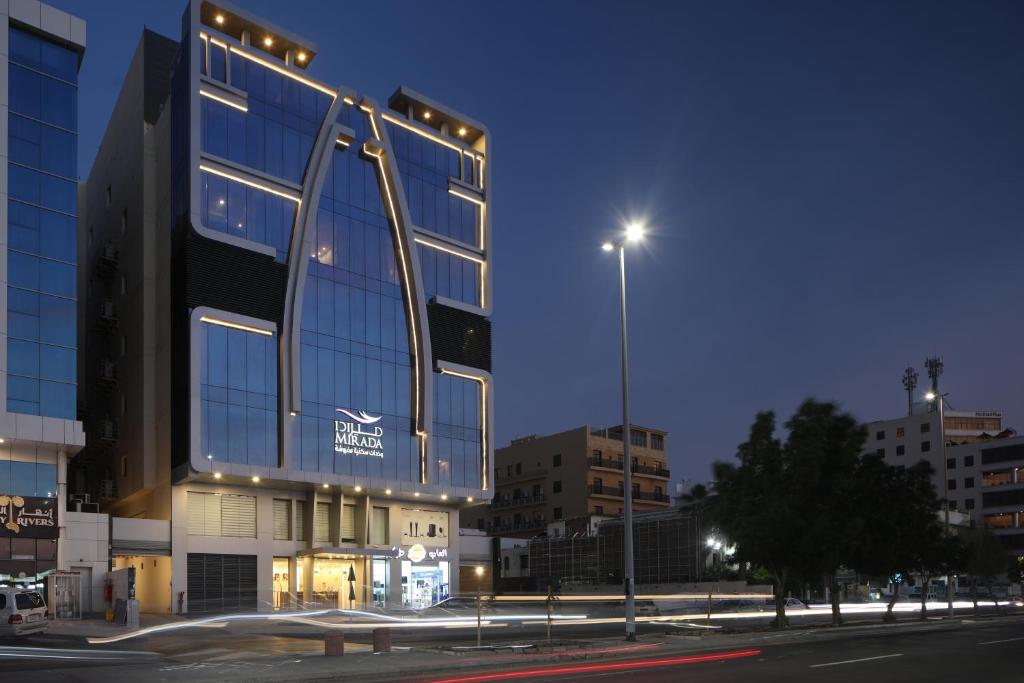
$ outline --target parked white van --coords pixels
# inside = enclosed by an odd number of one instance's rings
[[[35,591],[13,588],[0,588],[0,634],[7,635],[22,635],[46,632],[48,628],[48,610],[41,594]]]

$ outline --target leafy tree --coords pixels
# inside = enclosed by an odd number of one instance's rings
[[[856,499],[857,472],[867,432],[850,414],[840,413],[836,404],[809,399],[804,401],[786,425],[789,435],[784,448],[784,458],[789,476],[799,488],[793,502],[802,521],[802,532],[793,550],[802,575],[806,578],[824,576],[830,587],[833,625],[841,625],[840,592],[837,577],[838,570],[853,560],[851,541],[859,526],[859,512]]]
[[[985,527],[981,526],[974,530],[968,540],[968,559],[966,568],[971,576],[971,591],[974,610],[978,614],[978,602],[977,587],[980,579],[987,588],[990,596],[994,597],[992,585],[996,577],[1006,569],[1006,554],[1005,549],[1001,541]],[[998,613],[998,601],[995,607]]]
[[[776,628],[784,628],[786,624],[784,591],[793,571],[793,550],[801,533],[802,520],[795,505],[796,486],[786,469],[781,444],[775,437],[775,418],[772,412],[758,413],[750,431],[748,440],[739,446],[737,453],[738,464],[718,462],[714,465],[715,488],[718,493],[717,521],[727,536],[737,544],[738,560],[759,565],[770,574],[775,591]]]
[[[902,586],[902,580],[895,580],[898,574],[904,576],[921,564],[925,555],[923,543],[938,543],[934,535],[937,530],[939,504],[932,481],[933,469],[928,462],[922,461],[908,468],[895,467],[887,464],[881,456],[870,454],[861,458],[856,477],[856,507],[858,511],[858,529],[851,538],[852,566],[861,573],[893,579],[894,589],[884,618],[887,622],[893,620],[892,612]]]

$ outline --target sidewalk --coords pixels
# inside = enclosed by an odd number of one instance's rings
[[[122,625],[115,624],[101,619],[54,619],[49,622],[48,634],[71,638],[106,637],[130,632],[134,630]],[[140,618],[140,628],[144,628],[163,624],[189,621],[180,615],[164,615],[142,614]]]

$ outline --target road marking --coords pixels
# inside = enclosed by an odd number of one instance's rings
[[[811,665],[810,668],[816,668],[825,667],[848,664],[883,659],[903,656],[902,652],[897,654],[893,654],[849,660]]]
[[[987,645],[1005,643],[1010,642],[1014,642],[1024,640],[1024,637],[1018,637],[1014,638],[982,642],[979,642],[978,645]]]

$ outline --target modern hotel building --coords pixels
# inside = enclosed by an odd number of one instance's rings
[[[80,19],[33,0],[0,1],[0,211],[0,477],[0,585],[39,585],[43,577],[66,565],[66,469],[68,461],[86,443],[82,425],[76,418],[76,314],[77,302],[76,279],[78,71],[85,48],[85,23]]]
[[[180,42],[145,31],[137,48],[87,184],[81,221],[83,319],[82,382],[89,437],[80,477],[112,514],[138,523],[112,538],[113,566],[135,568],[136,589],[143,611],[202,612],[279,608],[314,602],[342,607],[427,605],[459,590],[459,509],[491,496],[493,476],[490,353],[490,138],[484,125],[407,88],[398,88],[385,105],[346,86],[321,81],[308,73],[317,51],[313,43],[227,2],[192,1],[183,15]]]

